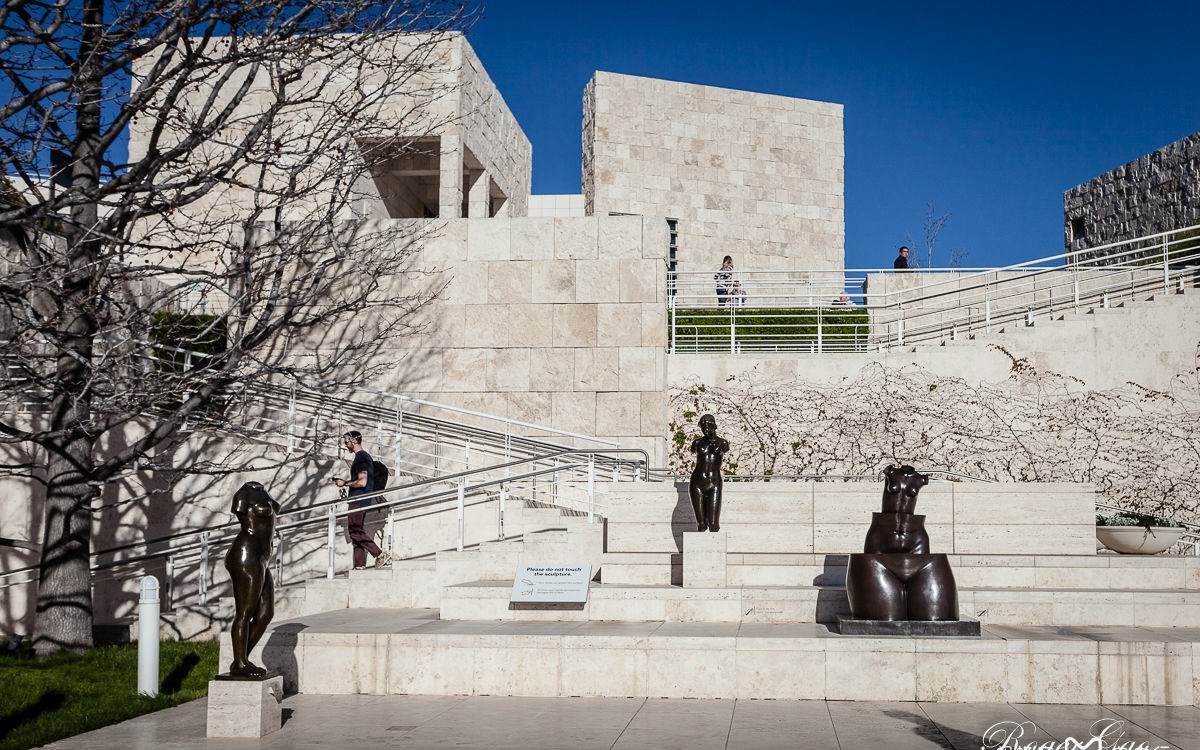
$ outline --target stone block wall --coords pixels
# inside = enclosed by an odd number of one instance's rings
[[[1197,132],[1064,192],[1064,232],[1066,252],[1085,250],[1107,244],[1200,224],[1200,132]],[[1093,253],[1084,257],[1101,255]]]
[[[679,220],[678,269],[682,271],[717,268],[723,255],[730,254],[739,268],[782,269],[838,269],[844,268],[844,143],[842,106],[838,104],[615,74],[598,71],[584,90],[583,187],[589,214],[627,213],[661,215]]]
[[[372,383],[373,387],[571,432],[619,440],[623,447],[646,447],[655,466],[663,461],[663,437],[666,421],[665,369],[666,313],[664,274],[667,233],[663,218],[632,216],[562,218],[542,217],[448,220],[437,234],[423,242],[418,263],[427,269],[439,268],[450,283],[441,298],[419,313],[426,330],[386,353],[397,365],[390,380]]]
[[[532,145],[465,37],[457,36],[457,41],[460,59],[459,121],[456,125],[462,135],[464,145],[483,163],[488,175],[508,198],[504,215],[523,216],[527,214],[532,178]]]

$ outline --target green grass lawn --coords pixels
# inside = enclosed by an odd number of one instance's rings
[[[160,694],[153,698],[137,695],[137,645],[133,644],[100,647],[79,655],[61,655],[42,660],[13,656],[0,658],[0,750],[23,750],[206,696],[208,682],[218,673],[218,641],[187,642],[163,641],[160,648]]]

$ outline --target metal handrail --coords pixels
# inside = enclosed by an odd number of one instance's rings
[[[369,506],[372,511],[411,509],[424,509],[429,513],[445,509],[430,507],[457,494],[468,479],[571,455],[594,456],[596,452],[583,449],[564,449],[554,453],[461,472],[436,478],[424,479],[357,496],[355,500],[372,500],[439,484],[456,483],[454,487],[440,489],[413,497],[395,498]],[[203,551],[236,535],[241,526],[235,521],[199,529],[178,532],[147,540],[111,547],[90,553],[92,558],[164,544],[166,548],[118,559],[94,563],[90,569],[97,571],[160,559],[178,558],[190,552]],[[348,501],[340,497],[280,512],[280,518],[300,514],[312,514],[305,518],[277,523],[276,533],[324,525],[358,510],[338,507]],[[470,485],[470,491],[476,496],[488,488],[569,471],[571,467],[565,464],[497,477],[487,477]],[[0,588],[24,583],[28,581],[4,581],[12,576],[37,570],[37,564],[0,572]],[[642,449],[630,448],[611,452],[641,454],[642,479],[648,479],[648,453]],[[590,516],[594,518],[594,486],[590,486],[592,512]],[[172,544],[183,539],[191,540],[181,544]]]
[[[747,289],[749,302],[716,289],[712,271],[672,272],[669,281],[674,293],[667,298],[670,351],[745,352],[757,351],[824,352],[865,351],[916,342],[958,337],[1019,320],[1031,326],[1037,314],[1087,305],[1107,307],[1114,301],[1151,290],[1180,291],[1200,273],[1200,229],[1199,225],[997,268],[981,269],[915,269],[913,274],[898,274],[892,269],[734,271],[734,278]],[[857,309],[870,315],[865,336],[861,325],[836,333],[825,330],[830,323],[823,318],[835,310]],[[884,279],[901,278],[919,283],[881,291],[869,289],[866,282],[872,274]],[[679,320],[681,310],[700,311],[700,320]],[[818,321],[814,323],[786,320],[800,311]],[[844,329],[854,324],[838,319],[831,324]]]

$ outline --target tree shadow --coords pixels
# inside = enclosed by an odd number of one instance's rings
[[[41,695],[34,703],[0,717],[0,737],[7,737],[14,731],[23,725],[33,721],[43,715],[60,709],[66,703],[66,694],[58,690],[49,690]]]
[[[200,661],[200,657],[192,652],[185,655],[178,665],[174,667],[162,681],[160,689],[161,693],[170,695],[180,692],[183,682]]]
[[[914,725],[912,730],[913,734],[936,743],[948,750],[963,750],[967,748],[979,748],[984,747],[984,739],[979,735],[940,724],[926,716],[907,711],[897,710],[884,710],[884,715],[893,718],[901,719]]]

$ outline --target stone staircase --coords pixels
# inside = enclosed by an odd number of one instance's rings
[[[1128,318],[1131,313],[1146,312],[1158,314],[1171,310],[1180,311],[1196,307],[1197,301],[1196,290],[1176,286],[1170,292],[1162,291],[1114,301],[1108,307],[1093,301],[1076,309],[1064,306],[1052,312],[1042,312],[1035,315],[1032,320],[1009,321],[995,326],[989,331],[961,332],[956,339],[945,338],[933,343],[919,343],[917,347],[932,345],[951,348],[977,345],[983,343],[1034,342],[1038,339],[1052,339],[1058,346],[1058,339],[1071,348],[1078,348],[1081,342],[1087,341],[1089,331],[1099,325],[1109,325],[1100,321],[1106,318]]]
[[[982,621],[983,638],[842,637],[830,623],[847,610],[844,583],[847,554],[860,548],[879,490],[873,483],[727,483],[721,533],[696,534],[685,486],[668,483],[624,483],[608,488],[606,517],[595,522],[543,508],[529,509],[544,530],[397,563],[390,569],[353,571],[346,577],[311,581],[281,602],[274,631],[259,648],[268,666],[282,668],[292,689],[313,693],[405,693],[842,699],[1185,704],[1200,703],[1200,557],[1126,556],[1095,552],[1093,488],[1085,485],[934,482],[922,492],[920,503],[934,551],[947,552],[958,583],[961,614]],[[586,604],[578,607],[512,608],[509,601],[514,571],[520,563],[591,564],[594,575]]]

